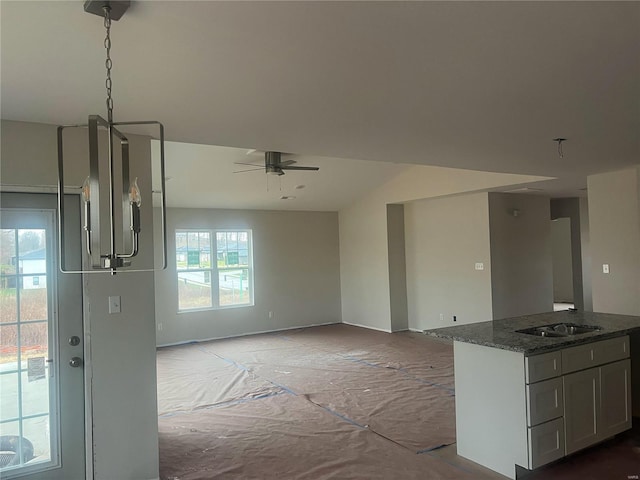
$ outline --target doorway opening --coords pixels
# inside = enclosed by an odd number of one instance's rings
[[[571,308],[575,308],[574,293],[573,264],[571,238],[571,219],[568,217],[561,217],[551,221],[551,242],[553,273],[553,295],[554,311],[565,310]]]

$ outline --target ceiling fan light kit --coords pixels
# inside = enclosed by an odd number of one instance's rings
[[[111,21],[120,19],[130,5],[130,1],[87,0],[84,4],[84,11],[103,17],[106,34],[104,45],[106,52],[106,92],[107,120],[98,115],[89,115],[88,124],[59,126],[57,130],[58,150],[58,172],[59,244],[60,270],[64,273],[80,273],[109,272],[114,275],[118,269],[131,266],[132,259],[139,254],[140,213],[141,197],[136,177],[130,182],[129,139],[116,127],[140,125],[155,125],[159,126],[160,156],[162,244],[163,260],[162,269],[166,268],[166,210],[165,187],[164,126],[157,121],[113,122],[112,82],[111,77],[112,61],[110,56],[111,46]],[[65,262],[64,141],[64,129],[81,128],[88,130],[89,157],[89,174],[81,189],[84,206],[84,219],[83,226],[91,269],[68,270]],[[100,137],[107,132],[107,158],[108,176],[107,181],[100,179]],[[116,185],[115,145],[119,144],[120,155],[120,186]],[[104,222],[108,226],[109,240],[109,250],[103,251],[101,232]],[[109,217],[106,222],[101,216],[107,198]],[[117,235],[122,235],[123,253],[117,251]],[[117,226],[117,216],[122,218],[121,226]],[[151,271],[155,268],[150,269],[128,271]]]

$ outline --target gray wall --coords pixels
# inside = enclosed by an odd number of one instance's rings
[[[154,289],[152,273],[121,273],[112,277],[109,273],[86,275],[84,279],[84,312],[85,346],[91,353],[85,356],[85,375],[92,408],[94,477],[99,480],[136,480],[158,478],[158,445],[157,424]],[[57,180],[56,126],[17,122],[3,121],[1,129],[2,152],[1,177],[3,185],[54,186]],[[130,136],[132,167],[139,180],[143,198],[151,198],[151,174],[147,164],[150,160],[149,138]],[[86,131],[75,130],[69,132],[67,155],[68,165],[80,165],[87,161]],[[144,264],[153,259],[152,209],[142,208],[141,254]],[[69,168],[65,183],[80,186],[86,174],[81,168]],[[121,295],[121,314],[109,315],[107,309],[109,295]],[[83,298],[79,297],[75,300],[82,304]]]
[[[592,176],[588,177],[589,218],[591,235],[593,288],[593,307],[595,311],[634,315],[640,315],[640,165],[634,168]],[[633,414],[640,417],[640,333],[635,332],[631,337]],[[610,265],[610,274],[604,274],[601,267],[605,263]]]
[[[341,318],[338,224],[338,214],[334,212],[262,211],[200,209],[168,209],[168,268],[155,274],[157,337],[158,346],[196,340],[210,339],[297,327],[340,322]],[[254,306],[178,313],[175,253],[175,229],[199,229],[245,228],[253,230]],[[273,317],[269,319],[269,312],[273,312]]]
[[[592,286],[591,266],[592,264],[591,256],[590,233],[589,221],[588,202],[588,198],[579,198],[580,222],[580,237],[581,249],[582,271],[583,302],[585,311],[593,311]]]
[[[340,272],[342,307],[342,321],[346,323],[383,331],[391,332],[388,248],[386,206],[364,199],[339,212],[340,264]]]
[[[454,325],[453,316],[457,317],[457,324],[492,320],[491,289],[491,275],[487,192],[411,202],[405,205],[405,227],[408,311],[410,328],[420,330]],[[475,263],[484,263],[484,270],[475,270]]]
[[[387,206],[387,226],[388,248],[389,274],[391,325],[391,331],[400,331],[408,329],[407,293],[406,274],[405,243],[404,206],[401,204],[391,204]]]
[[[524,175],[505,174],[419,165],[411,165],[387,182],[339,211],[340,234],[342,305],[342,318],[345,323],[391,332],[392,330],[390,297],[387,219],[387,205],[465,193],[484,191],[493,188],[541,180],[547,178]]]
[[[589,211],[590,230],[591,234],[593,306],[594,311],[623,314],[640,315],[640,202],[639,198],[640,184],[639,167],[620,171],[596,175],[588,177]],[[602,268],[603,263],[610,266],[610,274],[604,274]]]
[[[574,285],[572,266],[571,229],[571,218],[562,217],[551,221],[551,244],[553,275],[553,296],[554,302],[563,302],[574,303],[574,293],[573,289]]]
[[[550,208],[549,199],[542,196],[500,193],[489,193],[489,216],[491,247],[491,274],[493,319],[552,311],[553,307],[553,288],[550,233]],[[518,216],[513,215],[514,208],[520,212]]]

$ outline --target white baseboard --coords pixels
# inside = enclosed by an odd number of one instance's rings
[[[424,329],[409,328],[408,330],[412,332],[419,333],[423,333],[424,331]]]
[[[392,331],[388,329],[384,329],[370,326],[359,324],[346,322],[342,322],[343,324],[364,328],[379,331],[387,333],[393,333]]]
[[[326,323],[303,325],[283,328],[279,329],[251,332],[234,335],[201,339],[195,339],[158,345],[155,347],[159,348],[183,345],[188,344],[205,342],[218,340],[235,338],[270,333],[274,333],[305,328],[339,324],[343,322],[328,322]]]

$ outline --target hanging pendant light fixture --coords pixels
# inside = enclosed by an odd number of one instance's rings
[[[130,182],[129,140],[117,127],[124,126],[155,125],[159,126],[161,197],[162,247],[163,254],[162,269],[166,268],[166,218],[164,152],[164,126],[158,121],[114,122],[111,72],[113,64],[111,58],[111,22],[122,17],[129,6],[130,1],[87,0],[84,4],[84,11],[103,17],[106,34],[104,45],[106,52],[106,94],[107,120],[98,115],[89,115],[88,125],[70,125],[58,127],[58,188],[60,269],[66,273],[81,273],[104,271],[115,274],[117,270],[131,266],[132,259],[139,254],[139,236],[141,229],[140,211],[142,200],[136,177]],[[89,174],[81,188],[84,216],[83,228],[85,232],[86,249],[90,260],[91,270],[70,270],[66,268],[64,233],[65,229],[63,131],[68,128],[88,128],[89,154]],[[100,133],[106,131],[107,140],[108,182],[101,181],[99,155]],[[116,186],[116,164],[114,154],[118,143],[120,152],[121,186]],[[108,224],[109,240],[109,248],[105,250],[102,244],[101,231],[102,222]],[[101,213],[108,210],[100,207],[105,200],[104,190],[107,190],[109,219],[107,223],[101,219]],[[125,252],[117,252],[117,237],[119,233],[123,236],[122,244]],[[116,213],[121,213],[122,220],[121,227],[117,226]],[[148,271],[154,268],[128,270],[131,271]]]

